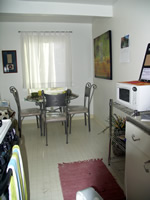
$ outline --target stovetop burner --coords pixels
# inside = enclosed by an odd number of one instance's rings
[[[2,120],[2,126],[0,128],[0,144],[1,144],[3,140],[11,125],[11,123],[12,123],[10,119],[4,119],[6,120]]]

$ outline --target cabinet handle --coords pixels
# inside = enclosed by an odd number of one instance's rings
[[[144,163],[144,168],[146,173],[149,173],[149,169],[145,167],[147,166],[145,165],[149,165],[150,167],[150,160],[149,160],[145,162]]]
[[[139,138],[135,139],[135,135],[133,133],[132,138],[132,140],[135,141],[139,141],[141,139]]]

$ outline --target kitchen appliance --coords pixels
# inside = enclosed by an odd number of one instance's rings
[[[12,122],[10,121],[12,120],[9,119],[5,120],[1,120],[2,124],[2,126],[0,128],[0,144],[1,144],[4,138],[10,127]]]
[[[117,102],[125,106],[130,108],[131,109],[139,111],[145,111],[150,110],[150,83],[148,83],[137,81],[131,81],[127,82],[121,82],[116,84],[116,90],[117,88],[116,94],[117,94],[116,98]]]
[[[8,188],[9,183],[12,173],[10,169],[8,173],[6,171],[8,164],[9,161],[11,157],[12,153],[12,148],[16,143],[18,146],[19,142],[19,138],[16,134],[15,130],[12,126],[12,121],[9,119],[5,119],[7,120],[2,120],[2,125],[0,128],[0,196],[3,194],[5,194]]]
[[[120,82],[116,84],[116,90],[117,88],[116,94],[117,94],[116,98],[117,102],[121,104],[134,110],[141,111],[146,111],[150,110],[150,42],[147,46],[147,47],[143,63],[141,71],[139,78],[140,79],[136,81],[132,81]]]

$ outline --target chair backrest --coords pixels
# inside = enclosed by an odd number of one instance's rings
[[[58,108],[63,107],[67,107],[67,100],[66,93],[60,94],[55,95],[45,94],[43,90],[42,92],[43,100],[43,108],[46,109],[48,107],[60,107]]]
[[[96,84],[92,84],[91,86],[91,90],[90,101],[90,103],[92,99],[96,88],[97,88],[97,85]]]
[[[86,83],[85,87],[84,102],[84,106],[86,107],[87,106],[89,110],[91,102],[94,94],[94,92],[97,87],[95,84],[92,84],[88,82],[89,83]]]
[[[84,93],[85,97],[90,97],[91,87],[91,83],[87,82],[89,83],[86,83],[85,88],[85,95]]]
[[[17,89],[13,86],[12,86],[8,89],[10,89],[10,91],[13,95],[15,99],[17,105],[18,111],[19,115],[20,114],[21,108],[20,104],[19,95]]]
[[[18,125],[22,124],[21,123],[21,108],[20,104],[19,95],[17,89],[13,86],[12,86],[8,89],[10,89],[10,91],[13,95],[15,99],[17,105],[18,113]]]

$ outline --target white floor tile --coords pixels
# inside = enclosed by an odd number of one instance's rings
[[[69,136],[69,144],[66,144],[66,138],[64,128],[61,123],[52,123],[48,125],[48,146],[45,145],[45,136],[40,136],[40,130],[36,126],[36,124],[23,124],[22,136],[21,143],[21,148],[24,165],[25,170],[26,174],[27,183],[29,187],[30,200],[63,200],[59,177],[58,168],[58,163],[72,162],[76,161],[92,159],[97,158],[103,158],[103,161],[116,179],[120,185],[124,190],[124,159],[119,159],[119,161],[112,162],[110,166],[108,166],[108,154],[109,134],[107,130],[105,133],[100,133],[103,129],[92,119],[91,126],[91,132],[88,132],[88,127],[85,126],[83,120],[74,120],[72,123],[72,132]]]

